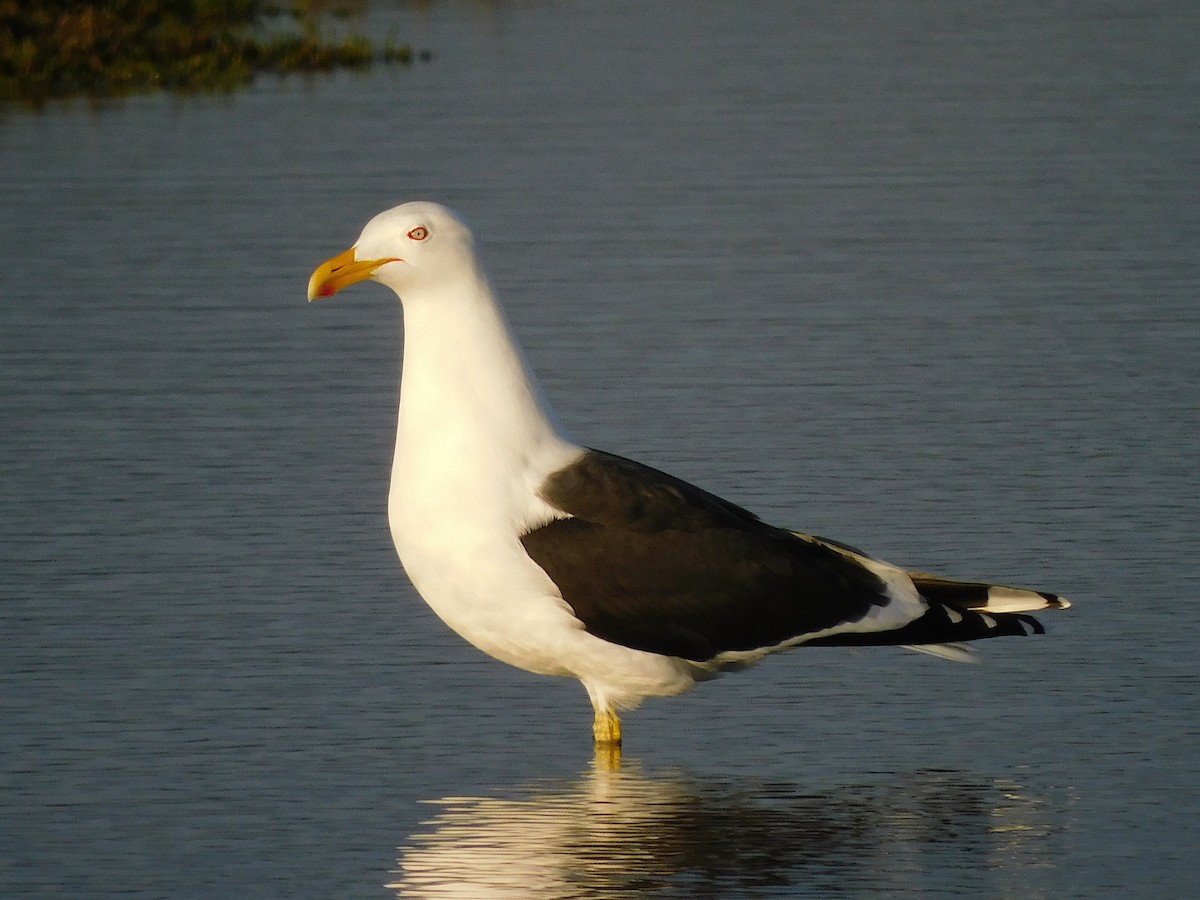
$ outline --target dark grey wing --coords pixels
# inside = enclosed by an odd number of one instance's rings
[[[891,602],[880,577],[833,547],[806,540],[762,522],[750,512],[679,479],[625,458],[590,450],[579,461],[552,474],[542,486],[541,497],[570,516],[528,531],[521,539],[529,556],[548,573],[589,633],[624,646],[699,661],[709,660],[721,652],[772,647],[794,638],[863,618],[871,609]]]

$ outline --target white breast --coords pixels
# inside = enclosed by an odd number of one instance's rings
[[[434,303],[405,301],[405,354],[397,438],[389,500],[389,521],[396,548],[413,584],[438,615],[459,634],[492,656],[535,672],[567,675],[558,649],[544,637],[557,631],[578,631],[580,626],[546,574],[526,556],[518,538],[532,525],[546,522],[557,514],[535,494],[544,475],[574,459],[582,451],[560,432],[545,409],[485,283]]]
[[[389,501],[389,521],[396,548],[412,582],[435,613],[465,639],[493,657],[532,672],[580,677],[594,694],[621,706],[633,706],[645,695],[678,693],[691,687],[698,672],[693,664],[613,644],[588,634],[547,574],[524,551],[519,538],[527,531],[563,514],[537,496],[543,480],[584,453],[552,415],[484,280],[430,297],[405,297],[405,348],[397,438]]]

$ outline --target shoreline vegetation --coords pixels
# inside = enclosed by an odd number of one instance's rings
[[[15,102],[39,106],[50,100],[75,97],[104,98],[162,90],[189,93],[231,91],[248,83],[257,75],[327,72],[339,69],[364,69],[375,63],[409,65],[415,58],[428,59],[428,53],[415,54],[410,45],[388,41],[378,46],[361,34],[330,38],[321,29],[320,20],[327,17],[345,18],[366,5],[362,2],[322,3],[318,0],[39,0],[0,0],[0,104]]]

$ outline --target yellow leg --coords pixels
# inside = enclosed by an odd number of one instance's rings
[[[618,771],[621,766],[621,726],[619,718],[614,708],[608,706],[602,711],[597,711],[594,720],[593,731],[595,742],[594,749],[597,768],[601,771]]]
[[[601,711],[596,711],[593,728],[594,737],[596,745],[613,745],[619,747],[622,741],[621,724],[615,709],[610,706]]]

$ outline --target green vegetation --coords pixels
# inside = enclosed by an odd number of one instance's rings
[[[0,0],[0,101],[40,102],[73,95],[110,96],[161,89],[180,91],[230,90],[246,83],[257,74],[325,71],[341,68],[364,68],[376,60],[407,65],[413,56],[410,47],[389,44],[377,50],[367,38],[356,35],[334,41],[323,38],[317,23],[317,6],[303,0],[282,0],[283,5],[261,0]]]

